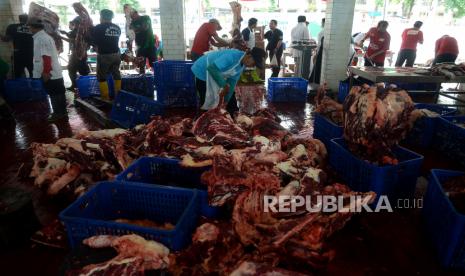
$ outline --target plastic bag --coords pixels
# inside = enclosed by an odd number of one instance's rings
[[[278,66],[278,62],[276,56],[276,54],[274,54],[271,60],[270,65],[270,66],[275,67],[277,67]]]

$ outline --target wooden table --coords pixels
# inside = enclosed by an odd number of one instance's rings
[[[352,87],[355,75],[376,83],[382,82],[389,83],[427,83],[436,84],[436,89],[433,91],[409,90],[408,93],[435,93],[437,102],[439,95],[453,99],[461,104],[448,104],[448,106],[465,106],[465,100],[459,99],[448,94],[465,94],[465,91],[458,91],[448,92],[440,90],[442,83],[460,83],[465,82],[465,76],[461,76],[453,79],[448,79],[444,76],[433,76],[418,74],[415,71],[422,68],[412,67],[357,67],[351,66],[348,68],[350,75],[350,87]]]

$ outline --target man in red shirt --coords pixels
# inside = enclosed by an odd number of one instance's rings
[[[455,38],[448,35],[445,35],[436,41],[435,52],[435,58],[433,62],[433,66],[434,65],[438,63],[443,63],[447,62],[451,63],[455,62],[456,59],[459,53],[457,40]]]
[[[376,28],[374,27],[370,29],[362,40],[361,39],[360,45],[363,46],[364,41],[369,38],[370,42],[368,49],[365,55],[365,62],[364,66],[378,66],[383,67],[386,54],[387,50],[389,50],[390,42],[390,35],[387,31],[388,23],[387,21],[379,21],[379,22]]]
[[[223,39],[218,36],[217,31],[220,31],[222,28],[218,20],[216,19],[210,19],[208,23],[204,23],[198,30],[196,34],[194,39],[193,44],[191,51],[191,60],[195,61],[199,58],[206,52],[210,49],[210,44],[217,47],[224,47],[229,46],[229,42]]]
[[[423,38],[423,34],[420,30],[423,23],[420,21],[416,21],[413,28],[409,28],[404,30],[402,34],[402,42],[401,46],[396,62],[395,67],[402,67],[406,60],[406,67],[413,67],[414,62],[416,58],[416,49],[418,43],[423,44],[424,39]]]

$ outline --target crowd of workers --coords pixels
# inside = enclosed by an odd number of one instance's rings
[[[200,27],[195,35],[190,55],[194,63],[192,70],[196,79],[196,87],[200,97],[200,106],[204,109],[210,109],[218,104],[220,90],[230,113],[234,113],[237,109],[234,88],[246,67],[264,68],[267,52],[272,72],[271,77],[278,77],[280,72],[283,52],[285,48],[283,41],[283,32],[279,29],[277,20],[269,21],[269,30],[263,36],[268,42],[264,50],[256,46],[255,33],[258,20],[250,17],[247,25],[242,31],[236,30],[231,41],[219,36],[217,32],[223,29],[218,19],[211,19]],[[64,40],[70,43],[70,53],[68,71],[71,82],[71,90],[75,88],[77,75],[86,75],[90,73],[87,61],[88,50],[92,47],[97,53],[97,77],[102,98],[109,101],[109,90],[106,76],[112,74],[116,94],[121,88],[121,80],[120,65],[122,57],[119,44],[121,29],[112,22],[114,15],[111,10],[105,9],[100,12],[100,24],[94,25],[89,14],[82,4],[78,2],[72,5],[77,15],[69,24],[70,32],[61,31]],[[19,24],[8,25],[5,36],[0,36],[3,41],[12,41],[14,46],[13,63],[13,72],[15,77],[22,77],[26,70],[31,78],[42,78],[45,88],[50,95],[53,111],[49,120],[54,121],[67,118],[65,90],[61,66],[58,59],[58,51],[53,39],[44,30],[44,22],[39,18],[29,18],[25,14],[19,16]],[[156,40],[153,32],[150,16],[141,15],[129,5],[125,4],[124,8],[126,23],[127,49],[131,54],[134,42],[136,46],[136,57],[131,60],[138,65],[140,73],[145,73],[146,62],[151,66],[157,57]],[[365,41],[369,40],[364,57],[366,66],[383,66],[390,44],[391,37],[388,31],[388,21],[380,21],[376,27],[372,28],[366,33],[359,33],[353,36],[351,46],[356,45],[362,48]],[[305,16],[299,16],[291,34],[292,43],[313,42],[318,45],[315,55],[309,81],[319,83],[324,47],[324,18],[322,22],[323,30],[319,33],[316,41],[312,39]],[[417,44],[423,43],[422,22],[417,21],[412,28],[405,29],[402,34],[402,42],[395,66],[414,66]],[[455,62],[459,51],[456,38],[445,35],[436,41],[434,64],[444,62]],[[302,51],[293,48],[291,52],[296,64],[296,72],[301,72],[301,63]],[[210,51],[212,46],[218,47],[222,51]],[[349,60],[353,57],[354,52],[352,48]]]

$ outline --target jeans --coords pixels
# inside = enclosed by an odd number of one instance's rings
[[[405,61],[406,61],[405,66],[408,67],[413,67],[414,62],[416,58],[416,50],[410,49],[401,49],[399,53],[396,60],[395,67],[402,67]]]
[[[443,54],[439,55],[434,59],[433,64],[434,65],[438,63],[452,63],[456,61],[457,55],[451,54]]]

